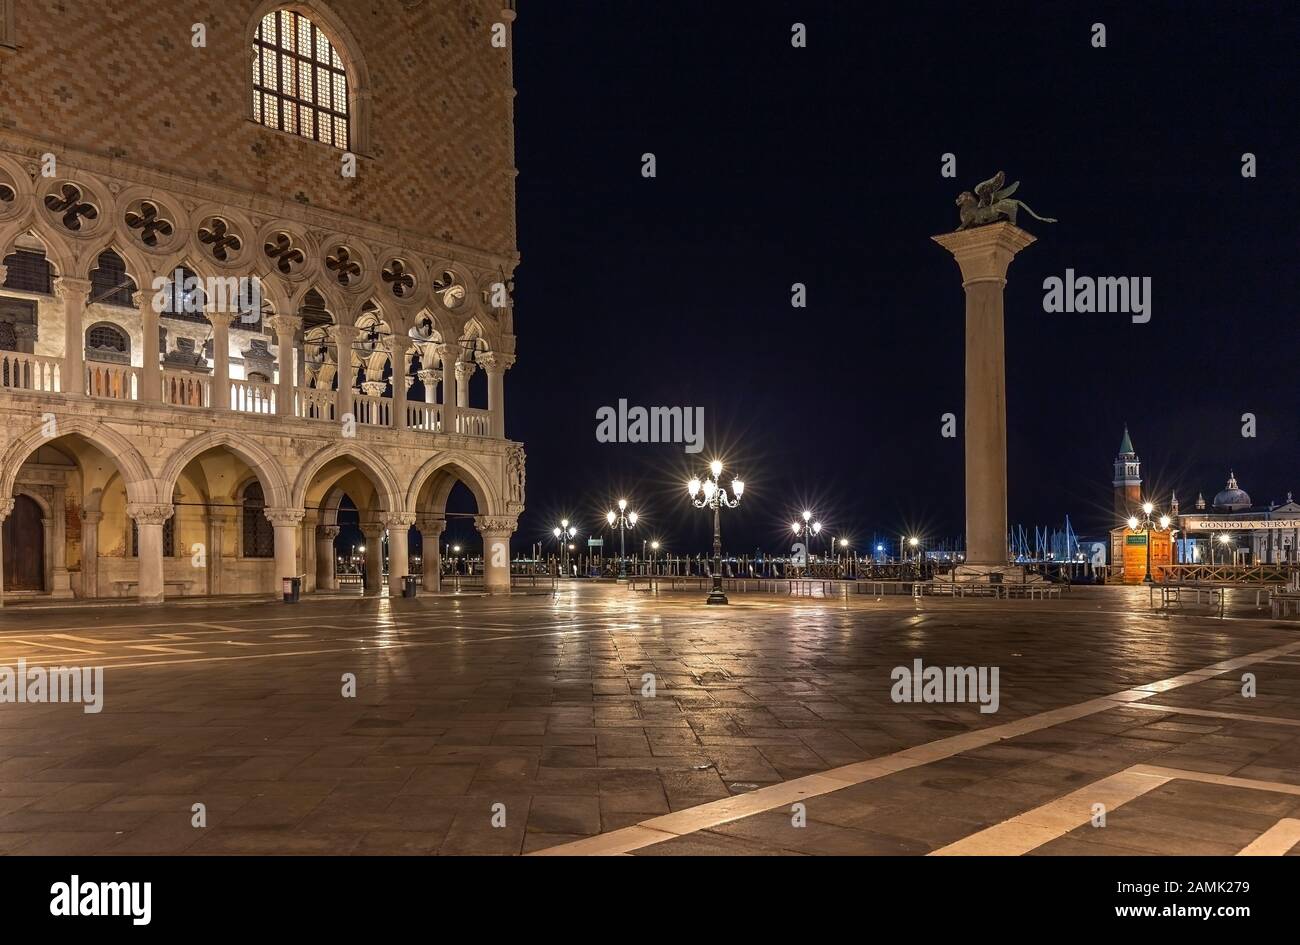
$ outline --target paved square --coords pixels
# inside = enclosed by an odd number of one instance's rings
[[[698,593],[649,597],[607,584],[515,597],[324,598],[298,604],[177,602],[154,608],[8,609],[0,614],[0,666],[104,666],[104,710],[89,715],[77,704],[0,703],[0,851],[15,853],[779,854],[915,854],[977,852],[1297,854],[1295,820],[1300,817],[1300,635],[1296,624],[1260,619],[1250,607],[1233,608],[1228,619],[1152,616],[1141,590],[1078,587],[1058,602],[853,597],[834,600],[736,594],[730,607],[705,607]],[[926,667],[998,667],[998,711],[982,714],[976,702],[894,702],[891,671],[920,659]],[[1093,804],[1105,804],[1106,826],[1092,826]],[[1255,674],[1256,696],[1241,695],[1245,673]],[[191,826],[195,804],[205,805],[206,827]],[[356,677],[355,698],[344,697],[345,673]]]

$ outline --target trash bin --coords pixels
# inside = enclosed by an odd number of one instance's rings
[[[282,577],[282,581],[283,603],[298,603],[300,600],[301,586],[301,576]]]
[[[403,581],[402,598],[415,598],[417,595],[418,577],[414,575],[404,575],[402,579]]]

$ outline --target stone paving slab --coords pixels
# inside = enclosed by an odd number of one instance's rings
[[[735,595],[729,608],[707,608],[696,594],[647,596],[604,585],[569,587],[554,596],[329,599],[296,605],[248,602],[89,611],[8,609],[0,613],[0,664],[105,666],[105,703],[98,715],[74,705],[0,704],[0,853],[144,853],[521,854],[595,844],[613,831],[634,831],[642,855],[924,854],[1008,820],[1139,763],[1300,785],[1300,704],[1300,653],[1236,665],[1250,655],[1300,642],[1296,626],[1267,620],[1150,616],[1130,589],[1076,589],[1062,601],[814,600]],[[1130,854],[1185,841],[1181,852],[1237,850],[1298,809],[1294,801],[1223,785],[1172,781],[1111,820],[1104,837],[1073,829],[1031,851],[1045,855],[1080,846]],[[986,715],[973,703],[901,703],[891,700],[891,670],[919,659],[927,666],[998,666],[1000,709]],[[686,829],[723,801],[792,782],[821,786],[806,803],[807,826],[792,827],[790,801],[715,825]],[[1242,672],[1255,672],[1259,692],[1251,700],[1240,695]],[[194,803],[206,804],[207,827],[190,826]],[[344,673],[356,675],[356,698],[341,695]],[[988,739],[983,730],[1010,725],[1007,737]],[[641,695],[647,673],[654,675],[655,696]]]

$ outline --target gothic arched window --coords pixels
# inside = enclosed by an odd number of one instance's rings
[[[347,70],[332,42],[310,19],[295,11],[279,10],[266,14],[255,31],[252,52],[253,86],[253,118],[264,126],[315,140],[345,150],[350,148],[349,80]]]
[[[104,361],[126,364],[130,362],[130,343],[126,332],[117,326],[107,322],[101,322],[93,325],[86,331],[85,356],[87,360]]]
[[[132,296],[137,286],[127,273],[125,262],[113,250],[106,250],[98,255],[97,268],[91,271],[91,283],[90,302],[134,308]]]
[[[274,558],[274,528],[264,514],[265,502],[263,489],[260,482],[254,478],[243,490],[242,503],[243,522],[242,520],[243,558]]]

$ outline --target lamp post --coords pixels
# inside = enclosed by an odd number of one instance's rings
[[[635,511],[627,512],[628,501],[621,497],[617,502],[618,508],[617,516],[613,510],[607,511],[606,520],[610,527],[617,526],[620,536],[620,560],[618,582],[625,582],[627,577],[626,568],[625,545],[625,529],[635,526],[638,516]]]
[[[813,512],[805,509],[801,514],[801,520],[795,520],[791,525],[794,536],[801,539],[806,543],[804,560],[806,564],[810,555],[812,537],[820,533],[822,526],[820,521],[813,521]]]
[[[655,566],[657,557],[657,553],[661,545],[657,539],[650,542],[651,556],[651,563],[650,572],[652,576],[655,572]]]
[[[560,567],[567,573],[567,552],[566,547],[572,547],[567,545],[568,540],[576,536],[576,527],[570,525],[568,518],[562,520],[559,527],[553,528],[552,533],[557,542],[557,549],[560,559]]]
[[[720,525],[720,508],[737,508],[743,493],[744,482],[734,477],[731,484],[733,498],[729,498],[725,489],[719,485],[719,478],[722,474],[723,464],[717,460],[710,462],[710,477],[704,480],[693,477],[687,484],[688,494],[693,505],[698,508],[707,508],[713,510],[714,536],[713,543],[714,561],[713,587],[706,601],[709,605],[724,605],[729,603],[722,586]]]
[[[1161,530],[1168,530],[1171,520],[1168,515],[1160,515],[1158,520],[1152,518],[1156,509],[1152,503],[1146,502],[1140,507],[1144,517],[1140,520],[1135,516],[1129,517],[1128,524],[1130,530],[1137,530],[1140,526],[1143,531],[1146,549],[1145,560],[1145,573],[1142,581],[1148,585],[1154,583],[1151,573],[1151,556],[1150,535],[1151,529],[1157,527]]]

